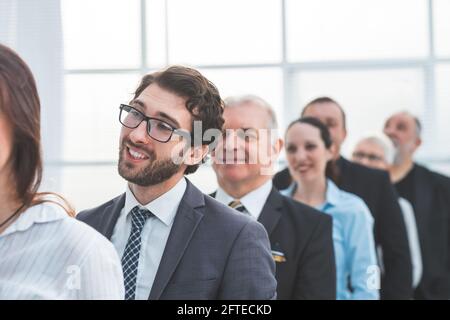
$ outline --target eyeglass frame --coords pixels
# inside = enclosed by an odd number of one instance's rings
[[[364,158],[372,162],[377,162],[384,161],[384,158],[381,156],[376,155],[372,153],[366,153],[358,151],[359,152],[354,152],[353,151],[352,156],[359,159],[363,159]]]
[[[163,143],[166,143],[170,141],[174,133],[184,137],[188,134],[190,135],[190,133],[188,133],[178,128],[173,127],[173,126],[165,121],[158,118],[153,117],[149,117],[137,109],[129,105],[125,104],[120,104],[119,123],[122,125],[127,128],[131,129],[135,129],[144,121],[146,121],[146,131],[148,135],[149,136],[156,141]],[[149,121],[151,120],[156,120],[161,122],[168,126],[171,130],[170,136],[169,136],[167,140],[160,140],[154,137],[150,134],[151,126]],[[142,116],[142,120],[134,127],[129,127],[131,126],[126,125],[121,121],[121,117],[122,113],[124,107],[129,108],[140,114]]]

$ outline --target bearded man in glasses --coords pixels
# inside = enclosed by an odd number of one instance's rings
[[[220,138],[223,121],[223,102],[216,87],[196,70],[179,66],[174,66],[165,70],[144,76],[129,105],[121,105],[119,119],[121,126],[118,172],[128,183],[125,193],[98,207],[80,213],[77,218],[89,224],[111,240],[121,257],[125,283],[125,299],[178,299],[274,299],[276,295],[275,265],[272,258],[268,236],[263,226],[249,217],[240,214],[202,193],[186,179],[185,175],[195,172],[209,152],[209,144],[203,138],[208,130],[215,130]],[[199,122],[201,126],[200,131],[194,129]]]

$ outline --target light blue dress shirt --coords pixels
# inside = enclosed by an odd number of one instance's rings
[[[329,178],[327,182],[326,198],[325,203],[315,208],[333,217],[333,238],[336,262],[337,296],[337,300],[379,299],[379,267],[378,269],[373,232],[373,219],[368,208],[361,198],[353,194],[340,190]],[[296,190],[297,185],[294,182],[291,186],[280,192],[287,196],[292,197]],[[349,280],[351,284],[352,290],[349,290],[348,286]]]

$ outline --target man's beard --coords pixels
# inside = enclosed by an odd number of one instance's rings
[[[394,165],[401,165],[403,162],[404,161],[404,157],[402,153],[397,149],[395,149],[394,157],[393,162]]]
[[[408,159],[411,155],[412,143],[409,143],[404,145],[400,145],[394,142],[395,153],[394,154],[394,162],[393,160],[394,165],[400,165],[404,163],[406,159]]]
[[[174,163],[171,158],[167,159],[156,160],[156,155],[154,151],[145,150],[147,155],[149,156],[149,164],[141,169],[137,169],[135,165],[131,163],[127,163],[124,158],[124,153],[128,151],[124,139],[120,147],[118,169],[119,175],[129,182],[141,186],[154,186],[167,180],[177,173],[179,172],[181,165]],[[143,149],[130,142],[132,141],[126,140],[127,144],[138,149]]]

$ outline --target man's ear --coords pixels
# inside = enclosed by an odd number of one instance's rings
[[[422,139],[419,137],[417,137],[415,143],[415,150],[420,147],[422,143]]]
[[[184,164],[189,165],[187,166],[201,164],[202,160],[205,158],[209,151],[209,146],[207,145],[201,145],[199,146],[192,146],[187,150],[186,155],[184,159]]]
[[[346,139],[347,135],[347,130],[345,127],[344,130],[343,141]]]
[[[273,145],[272,147],[274,152],[274,157],[276,154],[277,158],[283,147],[284,143],[282,139],[281,138],[277,138],[277,139]]]

